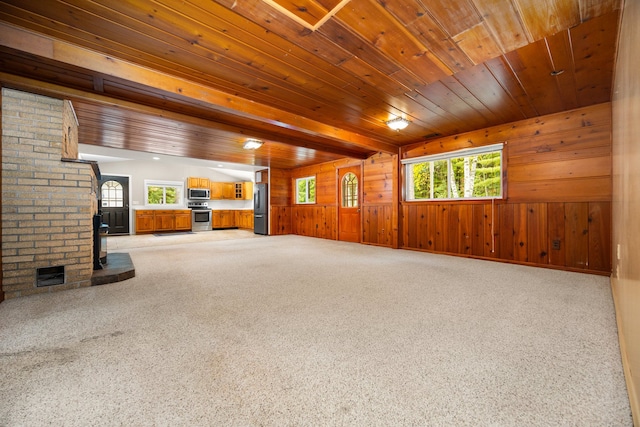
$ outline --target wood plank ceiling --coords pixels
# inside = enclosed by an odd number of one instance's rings
[[[401,145],[610,101],[621,0],[278,0],[47,0],[0,0],[0,80],[3,85],[72,99],[79,119],[81,142],[109,147],[255,165],[290,168],[351,156],[362,159],[376,152],[396,153]],[[411,125],[399,132],[388,129],[384,122],[398,116],[408,119]],[[241,149],[247,137],[261,138],[266,144],[255,152]]]

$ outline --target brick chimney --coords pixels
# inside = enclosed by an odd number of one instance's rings
[[[2,88],[2,285],[6,298],[90,286],[93,269],[92,218],[97,211],[97,182],[95,165],[77,162],[78,125],[70,102],[15,90]]]

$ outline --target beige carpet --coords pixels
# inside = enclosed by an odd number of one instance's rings
[[[632,426],[621,365],[608,278],[602,277],[293,236],[171,243],[171,236],[155,237],[155,244],[128,249],[136,268],[136,277],[120,283],[11,300],[0,304],[0,426],[410,426]]]

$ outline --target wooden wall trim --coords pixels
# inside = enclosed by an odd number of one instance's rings
[[[637,218],[640,207],[637,190],[640,185],[640,175],[637,168],[640,163],[640,78],[638,71],[640,64],[640,56],[637,51],[640,40],[640,33],[638,25],[640,21],[640,1],[625,1],[620,28],[618,52],[616,59],[612,108],[613,193],[612,226],[612,242],[611,249],[613,261],[612,291],[616,305],[616,312],[621,350],[626,382],[635,426],[640,426],[640,309],[640,247],[640,223]]]
[[[2,114],[3,112],[2,104],[3,96],[3,87],[0,83],[0,142],[3,142]],[[0,198],[0,265],[2,265],[2,231],[3,227],[1,226],[2,222],[2,198]],[[3,157],[2,153],[1,144],[0,145],[0,193],[2,193],[2,174],[3,170],[2,167]],[[4,291],[2,283],[3,273],[0,273],[0,302],[4,301]]]

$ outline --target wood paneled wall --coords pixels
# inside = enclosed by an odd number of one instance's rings
[[[338,194],[337,170],[343,167],[357,165],[361,165],[362,161],[358,159],[346,158],[333,162],[328,162],[306,167],[298,168],[291,171],[288,185],[292,190],[289,200],[291,223],[291,233],[293,234],[337,240],[338,236],[337,212]],[[316,204],[310,205],[295,205],[293,190],[296,178],[315,176],[316,180]]]
[[[364,163],[362,184],[363,188],[362,217],[362,243],[398,248],[398,242],[398,156],[379,153],[369,158]]]
[[[561,267],[571,270],[605,273],[610,272],[610,202],[552,202],[516,203],[466,202],[424,203],[403,203],[402,210],[403,248],[494,259],[532,265]]]
[[[269,219],[271,235],[282,235],[291,234],[291,204],[293,188],[291,184],[291,172],[286,170],[271,168],[269,173],[270,213]]]
[[[595,272],[608,274],[611,270],[610,244],[611,234],[611,104],[607,103],[523,121],[401,148],[401,157],[409,158],[504,142],[505,190],[506,198],[495,203],[474,201],[430,202],[402,202],[402,248],[423,250],[497,259],[542,266],[555,266],[575,270]]]
[[[548,202],[585,201],[611,201],[611,103],[597,105],[493,127],[405,147],[400,150],[404,159],[505,142],[506,176],[506,194],[509,201],[531,202],[538,201]]]
[[[338,236],[337,210],[338,206],[338,193],[337,172],[339,168],[363,164],[360,159],[344,159],[340,161],[324,163],[308,167],[299,168],[292,171],[271,171],[271,187],[288,187],[289,193],[280,192],[276,198],[272,192],[271,215],[271,234],[295,234],[336,240]],[[397,197],[398,156],[379,153],[366,160],[363,166],[362,187],[362,243],[393,247],[398,247],[398,210]],[[295,205],[293,191],[296,178],[316,176],[316,205]]]
[[[623,16],[619,38],[618,58],[616,64],[612,111],[613,155],[613,206],[612,210],[613,226],[612,250],[614,262],[612,280],[612,288],[615,304],[622,358],[635,425],[640,427],[640,309],[640,223],[638,219],[640,211],[640,200],[637,192],[640,186],[640,83],[638,46],[640,42],[640,32],[637,27],[640,20],[640,1],[625,1]]]
[[[611,271],[611,104],[607,103],[589,107],[403,147],[398,155],[376,154],[363,162],[362,243],[477,257],[527,264],[606,274]],[[505,142],[505,200],[481,201],[406,202],[401,201],[399,158],[409,158],[498,143]],[[294,180],[299,177],[316,176],[317,204],[309,206],[294,205],[292,192],[277,197],[277,206],[272,205],[272,232],[282,234],[289,229],[291,233],[337,240],[337,168],[353,164],[359,164],[360,160],[344,159],[271,175],[272,179],[293,191]]]

